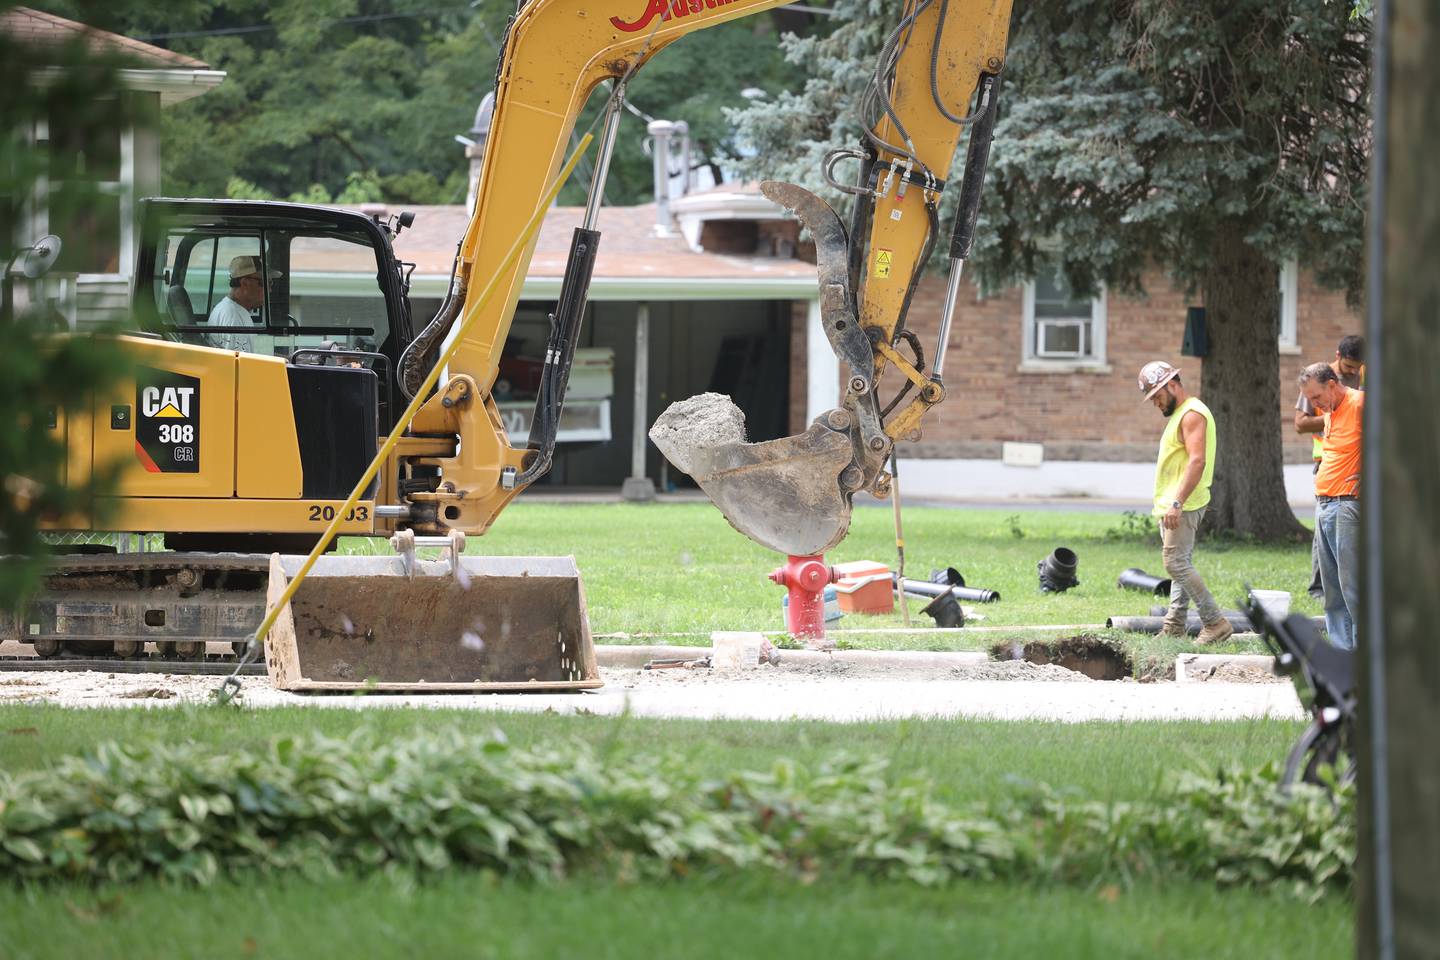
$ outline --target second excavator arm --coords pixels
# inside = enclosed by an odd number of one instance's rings
[[[1008,30],[1011,0],[909,0],[889,35],[863,101],[864,142],[825,165],[851,157],[860,164],[854,183],[833,185],[855,196],[849,229],[823,200],[793,184],[766,183],[767,196],[794,211],[816,240],[821,316],[829,342],[848,372],[844,401],[800,435],[760,444],[687,442],[684,430],[670,431],[666,455],[690,472],[735,526],[758,542],[789,554],[819,553],[840,540],[848,527],[851,497],[862,488],[882,495],[888,480],[882,467],[896,440],[915,439],[925,410],[944,399],[943,360],[949,313],[973,229]],[[495,105],[473,215],[458,250],[449,299],[402,361],[401,382],[418,383],[438,342],[454,324],[475,316],[441,386],[416,415],[409,463],[441,468],[432,490],[406,486],[413,524],[424,532],[483,532],[511,499],[547,470],[599,237],[594,226],[627,79],[651,57],[685,34],[777,6],[785,0],[629,0],[634,9],[588,0],[530,0],[510,23],[497,71]],[[534,245],[499,281],[500,294],[481,304],[476,294],[556,176],[582,107],[596,86],[612,81],[610,101],[601,121],[600,155],[581,227],[576,230],[554,319],[530,443],[512,447],[490,393]],[[938,204],[943,189],[962,192],[951,255],[951,291],[932,363],[903,323],[919,276],[939,235]],[[960,135],[971,130],[964,180],[946,184]],[[891,366],[901,374],[901,393],[882,406],[879,385]],[[450,448],[427,438],[459,437]]]

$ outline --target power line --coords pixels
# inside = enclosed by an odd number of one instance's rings
[[[240,35],[274,31],[279,28],[273,24],[250,25],[202,30],[182,31],[138,36],[133,38],[145,42],[218,36]],[[461,8],[446,8],[424,11],[363,15],[320,21],[319,25],[323,27],[347,24],[385,21],[399,19],[412,19],[441,14],[463,12]],[[831,17],[838,15],[832,9],[807,5],[802,3],[783,4],[778,9],[808,13],[820,16]]]
[[[150,41],[257,33],[278,30],[275,24],[257,24],[206,30],[182,31],[141,36],[134,38],[146,42]],[[466,12],[464,8],[452,7],[448,8],[412,12],[360,15],[319,21],[320,26],[325,27],[346,24],[383,21],[399,19],[412,19],[441,14]]]

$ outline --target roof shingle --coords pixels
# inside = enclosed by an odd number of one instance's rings
[[[15,7],[0,13],[0,32],[21,42],[43,47],[58,46],[82,37],[90,49],[98,53],[116,54],[130,58],[143,68],[208,70],[209,65],[198,59],[121,35],[95,28],[51,14],[25,7]]]

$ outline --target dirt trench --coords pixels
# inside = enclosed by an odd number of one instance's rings
[[[1082,634],[1053,640],[1019,641],[1006,641],[991,646],[990,653],[994,659],[1003,661],[1020,660],[1039,665],[1053,664],[1074,671],[1094,680],[1110,681],[1127,680],[1135,677],[1134,665],[1128,654],[1111,642],[1097,635]]]

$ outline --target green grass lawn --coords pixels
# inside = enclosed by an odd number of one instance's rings
[[[0,957],[232,957],[413,956],[548,957],[580,952],[598,957],[824,956],[867,957],[954,955],[993,957],[1239,957],[1340,956],[1349,953],[1351,906],[1331,897],[1314,906],[1259,890],[1224,890],[1188,881],[1123,889],[1095,884],[1039,888],[1017,883],[965,883],[934,891],[899,883],[841,883],[837,877],[806,886],[770,877],[731,877],[616,885],[590,879],[535,886],[459,871],[418,885],[403,878],[231,877],[213,889],[192,889],[151,881],[100,890],[65,884],[25,888],[0,884]],[[517,746],[580,739],[614,755],[657,753],[683,757],[707,773],[762,768],[783,757],[811,765],[838,754],[886,757],[900,771],[933,779],[939,800],[974,802],[1043,782],[1071,796],[1104,800],[1143,799],[1174,770],[1212,771],[1224,763],[1251,767],[1279,757],[1298,734],[1299,724],[1272,720],[1219,723],[1074,724],[930,720],[863,723],[700,721],[413,710],[69,710],[45,706],[0,707],[0,770],[37,769],[104,739],[189,739],[233,752],[291,733],[359,734],[383,741],[444,724],[478,732],[498,728]]]
[[[689,633],[689,642],[706,644],[711,630],[781,630],[783,590],[765,576],[782,559],[741,536],[711,504],[554,504],[522,502],[510,507],[486,537],[471,541],[471,552],[505,555],[574,554],[582,573],[594,633],[655,636]],[[1118,573],[1134,565],[1161,576],[1160,547],[1126,531],[1127,518],[1119,513],[975,510],[917,507],[906,509],[907,574],[925,580],[932,567],[957,566],[969,585],[999,590],[1002,601],[978,607],[985,628],[1027,625],[1103,624],[1107,617],[1145,615],[1156,601],[1151,595],[1115,588]],[[1196,551],[1197,564],[1222,607],[1236,606],[1245,585],[1290,591],[1293,611],[1318,615],[1320,606],[1305,593],[1310,571],[1308,545],[1272,546],[1206,542]],[[830,626],[842,646],[924,649],[982,649],[1009,636],[1005,633],[937,634],[920,626],[911,634],[858,635],[844,631],[902,626],[900,614],[886,616],[847,616]],[[861,559],[893,564],[895,553],[891,512],[877,508],[856,508],[848,538],[826,558],[833,564]],[[1080,586],[1059,595],[1039,592],[1035,565],[1059,545],[1078,553]],[[341,549],[360,551],[374,549],[368,541],[346,540]],[[1219,649],[1255,652],[1260,648],[1250,640]],[[918,613],[924,602],[911,602],[916,623],[932,623]],[[687,642],[686,637],[667,637],[668,642]]]

